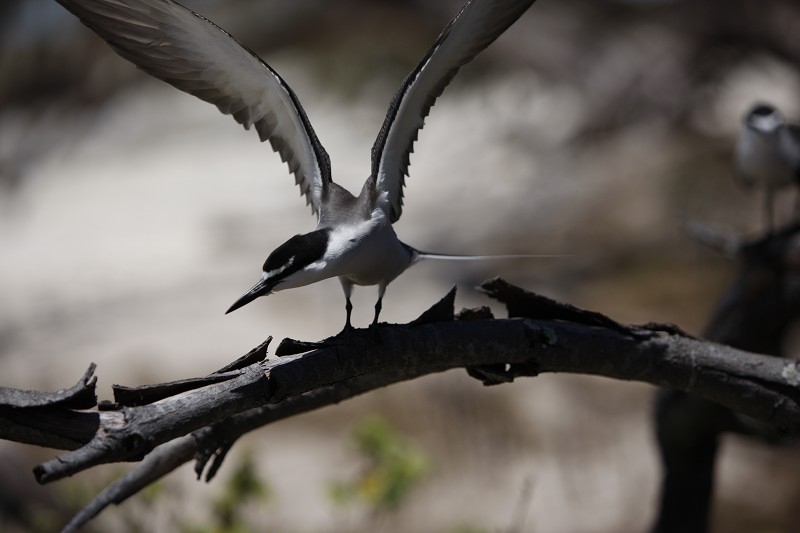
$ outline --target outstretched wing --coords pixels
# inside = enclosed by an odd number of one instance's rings
[[[426,55],[413,71],[406,77],[391,101],[386,117],[372,149],[372,170],[371,179],[376,180],[378,191],[387,193],[390,220],[394,222],[401,216],[404,179],[408,174],[409,158],[419,131],[424,126],[424,121],[435,101],[456,74],[459,68],[471,60],[516,21],[535,0],[470,0],[444,29]]]
[[[247,129],[254,125],[261,140],[268,142],[286,164],[315,213],[319,213],[323,190],[331,180],[330,162],[295,94],[279,75],[254,53],[240,44],[228,33],[200,15],[171,0],[57,0],[93,31],[109,43],[118,54],[149,74],[216,106],[223,113],[230,115]]]

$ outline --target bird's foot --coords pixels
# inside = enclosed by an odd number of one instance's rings
[[[381,330],[384,323],[380,323],[373,321],[368,328],[369,334],[374,342],[381,342],[382,340]]]
[[[332,337],[331,339],[338,340],[347,340],[353,337],[356,331],[354,327],[348,322],[339,333]]]

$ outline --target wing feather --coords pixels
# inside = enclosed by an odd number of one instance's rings
[[[254,126],[261,141],[267,141],[288,166],[315,213],[319,212],[322,202],[323,191],[331,180],[330,162],[294,92],[277,73],[255,54],[236,41],[231,35],[200,15],[171,0],[56,0],[108,43],[118,54],[149,74],[216,106],[222,113],[230,115],[247,130]]]
[[[476,55],[490,44],[524,13],[535,0],[470,0],[445,28],[420,63],[404,80],[392,100],[383,124],[372,149],[372,168],[371,179],[376,180],[377,190],[386,193],[390,220],[394,222],[400,217],[402,210],[404,180],[407,175],[414,143],[432,106],[456,74],[460,67],[472,60]]]

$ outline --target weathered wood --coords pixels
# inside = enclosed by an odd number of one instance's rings
[[[98,434],[85,446],[38,466],[35,471],[39,482],[53,481],[101,463],[139,459],[160,444],[256,407],[277,404],[322,387],[335,387],[360,376],[371,389],[433,373],[466,366],[505,364],[509,381],[518,376],[550,372],[568,372],[599,375],[617,379],[640,381],[694,393],[793,434],[800,430],[800,372],[794,361],[750,353],[672,333],[639,332],[638,337],[592,325],[525,319],[498,319],[465,322],[455,321],[413,327],[389,326],[349,334],[349,343],[264,363],[257,363],[238,371],[237,377],[146,405],[101,413]]]
[[[448,294],[424,320],[351,331],[323,342],[323,347],[304,354],[265,361],[266,343],[212,376],[221,382],[204,382],[204,378],[189,380],[193,387],[149,403],[90,413],[67,411],[75,415],[91,417],[77,437],[23,440],[71,450],[36,467],[35,474],[39,482],[49,482],[107,462],[145,460],[97,496],[66,530],[79,527],[110,503],[119,502],[179,465],[196,457],[198,477],[207,466],[206,479],[212,478],[233,443],[242,435],[271,422],[335,403],[390,384],[456,368],[465,368],[484,383],[494,384],[550,372],[571,372],[644,382],[691,393],[757,419],[787,434],[800,434],[800,369],[793,360],[750,353],[688,336],[672,325],[627,326],[602,315],[547,299],[495,279],[483,285],[486,292],[509,304],[516,318],[496,319],[485,309],[453,314],[453,295]]]

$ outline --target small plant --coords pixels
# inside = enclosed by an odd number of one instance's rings
[[[350,480],[333,482],[329,491],[331,499],[336,503],[342,505],[358,502],[364,503],[375,514],[396,509],[404,502],[411,491],[428,472],[428,461],[424,453],[397,433],[386,420],[378,416],[369,416],[359,423],[353,431],[353,440],[357,449],[364,459],[364,465],[360,472]]]
[[[271,492],[268,484],[258,477],[252,455],[248,453],[244,454],[222,492],[213,503],[213,515],[208,526],[186,528],[188,533],[247,533],[255,530],[243,522],[241,510],[250,500],[263,501],[270,499]]]

